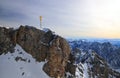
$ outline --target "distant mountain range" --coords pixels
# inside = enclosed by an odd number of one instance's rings
[[[75,38],[71,39],[73,38],[67,38],[68,41],[80,41],[93,42],[99,42],[100,43],[109,42],[114,45],[119,46],[120,46],[120,39],[109,39],[105,38],[107,39],[99,38],[81,38],[73,39]]]
[[[72,39],[68,40],[68,41],[70,45],[72,50],[72,54],[75,60],[75,62],[77,65],[77,67],[76,72],[78,77],[76,78],[83,78],[81,77],[88,78],[119,78],[120,76],[119,69],[120,71],[120,51],[119,40],[93,40],[83,39],[75,40]]]
[[[93,50],[94,51],[99,55],[105,59],[110,65],[111,66],[114,68],[120,68],[120,57],[119,59],[120,55],[120,44],[119,46],[120,40],[114,40],[116,39],[112,40],[106,40],[108,39],[104,40],[97,40],[99,39],[93,40],[89,40],[81,39],[79,40],[68,40],[69,44],[70,44],[72,49],[78,48],[84,52],[88,52],[89,50]]]

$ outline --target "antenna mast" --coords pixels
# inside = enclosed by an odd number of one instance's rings
[[[40,28],[42,28],[42,16],[40,16]]]

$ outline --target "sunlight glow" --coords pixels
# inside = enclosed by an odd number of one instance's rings
[[[39,18],[38,18],[41,14],[43,17],[42,26],[48,28],[49,28],[54,31],[58,34],[64,37],[90,37],[109,38],[120,38],[120,0],[59,0],[61,1],[53,0],[29,0],[31,1],[25,0],[21,0],[17,1],[15,0],[11,0],[11,2],[8,1],[10,0],[1,0],[1,1],[0,5],[3,7],[0,7],[1,12],[0,17],[0,25],[5,25],[18,26],[21,24],[26,25],[32,25],[37,27],[37,28],[41,27],[39,25]]]

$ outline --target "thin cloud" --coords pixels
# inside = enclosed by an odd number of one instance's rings
[[[32,25],[38,27],[39,27],[39,16],[42,15],[43,17],[43,27],[45,27],[50,28],[56,32],[60,35],[62,35],[65,37],[72,35],[70,36],[87,36],[98,37],[98,36],[102,37],[103,31],[105,34],[114,32],[114,33],[113,36],[117,34],[115,32],[118,32],[120,27],[120,23],[119,25],[120,19],[120,4],[119,6],[120,1],[118,0],[77,0],[1,0],[0,3],[0,24],[6,24],[14,26],[18,26],[18,24],[25,24]],[[120,37],[119,33],[116,37]],[[106,34],[104,37],[108,37]],[[112,28],[112,30],[114,31],[110,32]],[[118,28],[115,28],[116,27]],[[63,31],[65,32],[62,32]],[[71,31],[73,32],[70,32]]]

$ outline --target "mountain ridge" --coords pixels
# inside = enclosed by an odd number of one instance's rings
[[[2,27],[4,28],[0,27],[1,32],[0,30],[0,53],[1,55],[5,53],[6,54],[9,50],[11,53],[14,52],[14,48],[16,44],[19,44],[29,55],[30,53],[35,60],[36,58],[36,61],[41,62],[47,60],[48,60],[48,62],[44,64],[43,69],[44,72],[51,77],[53,77],[57,78],[58,76],[60,77],[64,76],[65,72],[65,67],[67,63],[68,58],[70,53],[70,49],[68,44],[66,40],[59,36],[54,34],[51,30],[45,31],[37,29],[33,27],[27,26],[20,26],[19,28],[15,30],[11,28],[8,29],[4,27]],[[21,59],[19,58],[21,57],[17,58],[17,59]]]
[[[87,44],[86,42],[81,45],[86,47],[86,49],[85,51],[80,49],[78,46],[79,42],[75,43],[75,45],[69,44],[68,41],[61,37],[62,36],[57,35],[49,29],[46,29],[40,30],[34,27],[28,26],[21,26],[17,29],[1,27],[0,28],[0,68],[4,71],[0,71],[1,72],[2,72],[1,76],[4,78],[6,78],[6,74],[5,72],[7,71],[4,66],[7,66],[10,72],[15,66],[15,73],[12,72],[8,73],[9,77],[11,73],[13,75],[10,77],[14,77],[17,78],[20,74],[20,78],[26,78],[26,77],[30,78],[34,76],[38,78],[39,77],[43,77],[47,78],[51,77],[56,78],[113,78],[118,78],[120,77],[120,73],[115,71],[110,68],[105,60],[97,54],[97,52],[91,50],[87,50],[90,48],[86,46],[90,44]],[[9,67],[9,64],[13,65],[11,66],[13,67]],[[105,47],[110,46],[106,44]],[[22,67],[19,66],[22,65]],[[36,72],[37,74],[34,73]],[[40,64],[40,68],[39,66]],[[34,68],[35,66],[35,70]]]

